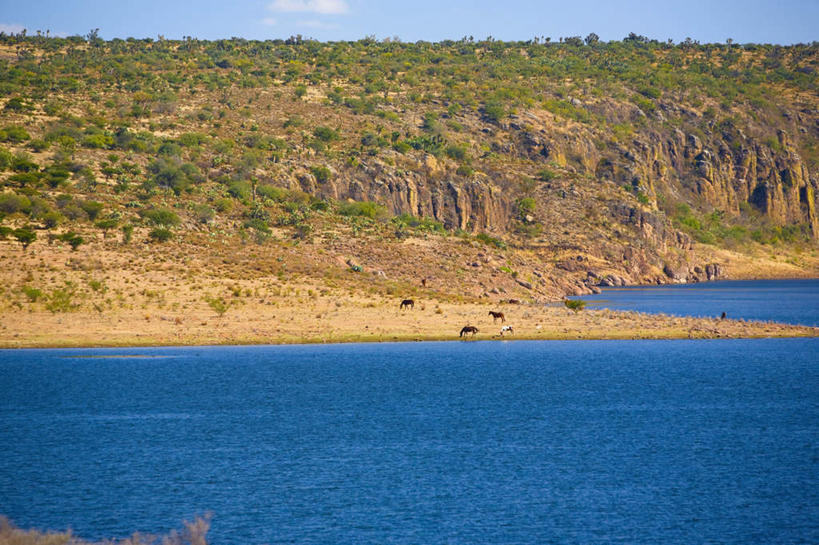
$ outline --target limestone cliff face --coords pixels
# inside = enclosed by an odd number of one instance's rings
[[[621,122],[640,128],[624,136],[612,134],[599,125],[559,122],[546,111],[522,111],[499,124],[489,126],[474,119],[470,127],[474,158],[491,156],[500,160],[475,162],[475,173],[465,177],[456,173],[458,163],[443,156],[395,153],[387,149],[372,157],[362,157],[356,166],[336,166],[329,180],[320,184],[303,166],[291,184],[323,198],[377,201],[393,212],[434,218],[450,229],[486,231],[501,235],[527,222],[543,224],[541,243],[573,244],[608,261],[626,282],[710,280],[723,274],[719,266],[697,260],[691,238],[674,228],[662,204],[685,203],[702,214],[721,209],[728,218],[751,214],[764,216],[772,225],[803,225],[819,240],[817,173],[812,173],[786,130],[779,130],[775,140],[748,136],[731,122],[716,123],[692,112],[664,104],[664,114],[678,119],[670,125],[659,110],[651,119],[634,106],[608,102],[600,104],[596,113],[607,118],[610,124]],[[526,195],[536,198],[536,210],[525,218],[519,217],[518,200]],[[553,182],[540,180],[527,189],[521,180],[533,180],[537,171],[550,168],[555,175]],[[765,134],[756,126],[756,134]]]
[[[440,166],[433,156],[426,156],[424,164],[415,170],[399,172],[380,162],[364,163],[357,168],[341,172],[327,183],[317,183],[311,175],[305,174],[299,177],[300,189],[327,198],[377,202],[385,206],[394,214],[408,213],[420,217],[430,217],[442,222],[447,229],[461,229],[469,231],[482,231],[503,232],[508,226],[513,210],[514,197],[486,176],[477,176],[471,179],[466,179],[456,176]]]
[[[703,205],[737,217],[745,206],[752,206],[776,225],[802,224],[807,226],[815,238],[819,238],[819,219],[816,212],[819,183],[800,156],[787,133],[780,129],[777,134],[777,152],[767,143],[745,136],[742,131],[729,126],[720,128],[711,126],[707,131],[710,135],[707,139],[678,129],[668,132],[647,130],[603,152],[591,145],[592,135],[577,130],[551,134],[547,131],[522,131],[518,139],[521,149],[532,160],[543,159],[562,166],[570,164],[566,157],[574,158],[574,167],[601,180],[608,180],[647,196],[655,209],[659,194],[693,202],[696,209]]]

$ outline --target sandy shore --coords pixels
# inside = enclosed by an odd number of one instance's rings
[[[326,343],[457,340],[462,326],[471,325],[478,328],[478,334],[468,336],[468,340],[515,339],[558,340],[579,339],[656,339],[792,337],[819,336],[819,328],[747,321],[676,317],[604,310],[586,310],[575,312],[557,305],[456,303],[417,300],[413,310],[399,310],[399,300],[365,300],[357,297],[341,298],[312,297],[281,301],[274,305],[255,303],[230,306],[221,317],[209,308],[178,310],[151,309],[142,311],[118,310],[89,313],[85,311],[58,313],[43,311],[4,312],[0,319],[0,348],[254,344]],[[493,321],[489,310],[503,312],[507,322]],[[514,333],[500,336],[501,325],[512,325]]]

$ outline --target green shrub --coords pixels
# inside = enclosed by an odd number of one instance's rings
[[[338,132],[334,130],[324,126],[319,126],[314,129],[313,132],[314,137],[321,141],[325,143],[329,143],[337,140],[341,137]]]
[[[325,183],[330,180],[332,173],[328,167],[322,165],[318,166],[314,166],[309,169],[319,183]]]
[[[30,139],[30,135],[23,127],[15,126],[5,126],[0,132],[0,141],[18,144]]]
[[[160,207],[141,211],[140,214],[142,217],[155,225],[167,228],[179,225],[181,221],[178,215],[170,209],[165,207]]]
[[[73,299],[76,293],[74,285],[67,282],[65,287],[56,289],[51,292],[45,305],[46,309],[53,313],[64,312],[71,312],[76,310],[79,308],[79,304],[74,302]]]
[[[114,137],[110,135],[102,133],[98,133],[85,136],[82,142],[84,147],[95,149],[111,149],[115,143]]]
[[[229,184],[228,189],[228,193],[235,198],[241,200],[246,200],[250,198],[252,190],[250,183],[245,181],[234,181]]]
[[[151,230],[148,235],[150,240],[154,242],[162,243],[167,241],[173,238],[173,233],[168,228],[162,227],[158,227]]]
[[[31,211],[31,202],[29,198],[23,195],[19,195],[15,193],[4,193],[0,195],[0,213],[9,214],[20,212],[27,214]]]
[[[496,247],[502,249],[507,248],[507,244],[502,240],[498,238],[490,236],[486,233],[480,233],[474,238],[484,244]]]
[[[80,206],[85,213],[91,221],[95,220],[99,215],[103,209],[103,204],[99,202],[95,201],[81,201]]]
[[[23,98],[19,97],[13,97],[9,99],[4,107],[4,110],[12,112],[24,112],[32,110],[32,106],[27,103]]]
[[[575,312],[582,310],[586,307],[587,303],[586,301],[577,299],[565,299],[564,302],[565,307]]]
[[[134,226],[130,224],[122,226],[121,230],[123,234],[123,238],[122,240],[123,244],[129,244],[132,239]]]
[[[28,285],[23,285],[22,290],[23,294],[27,297],[30,302],[35,302],[43,296],[42,290],[33,287]]]
[[[516,205],[517,209],[517,213],[520,218],[524,218],[528,215],[530,215],[534,213],[536,206],[536,202],[532,197],[528,197],[518,199]]]
[[[505,106],[501,103],[497,101],[490,101],[485,104],[483,111],[485,117],[492,123],[498,123],[507,116],[507,112]]]
[[[204,299],[212,310],[214,310],[220,318],[226,313],[229,308],[230,303],[224,300],[224,298],[218,297],[206,296]]]
[[[28,246],[34,242],[37,238],[37,234],[28,226],[26,226],[13,230],[11,234],[22,246],[24,251],[27,250]]]
[[[382,218],[388,215],[387,209],[383,206],[373,202],[367,201],[355,202],[344,203],[340,205],[338,210],[339,214],[346,216],[361,217],[366,217],[372,219],[377,219]]]
[[[549,182],[556,178],[556,174],[549,169],[545,168],[538,171],[537,174],[538,179],[544,182]]]
[[[46,213],[42,218],[44,227],[47,229],[52,229],[58,226],[64,217],[58,212],[52,211]]]
[[[194,219],[195,218],[197,222],[205,224],[210,223],[214,219],[215,215],[215,211],[209,206],[205,204],[196,204],[193,208]]]
[[[226,213],[231,211],[233,207],[233,201],[229,199],[225,198],[221,198],[214,201],[214,206],[217,211],[221,213]]]
[[[457,175],[465,177],[471,177],[474,173],[474,169],[470,166],[466,164],[462,164],[457,168],[456,173]]]
[[[85,242],[83,237],[79,235],[72,231],[68,231],[58,237],[58,239],[67,243],[72,247],[72,251],[76,251],[79,247],[81,245]]]

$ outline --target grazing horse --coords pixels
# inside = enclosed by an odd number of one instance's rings
[[[400,309],[402,310],[406,308],[414,309],[414,300],[410,299],[406,299],[402,301],[400,305]]]
[[[509,333],[514,334],[514,331],[512,327],[513,326],[505,325],[501,328],[500,332],[500,336],[504,336],[504,334],[508,332]]]
[[[490,314],[493,318],[493,323],[495,323],[497,319],[501,319],[502,323],[505,323],[505,317],[503,313],[504,312],[501,312],[489,311],[489,316]]]
[[[466,334],[472,333],[473,338],[478,331],[478,328],[477,328],[473,326],[464,326],[460,332],[459,336],[462,337]]]

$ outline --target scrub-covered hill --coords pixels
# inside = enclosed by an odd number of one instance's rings
[[[6,308],[60,311],[60,297],[68,297],[67,309],[154,305],[161,290],[190,291],[190,301],[234,296],[239,282],[271,282],[268,296],[294,281],[312,292],[345,290],[360,295],[546,300],[607,285],[818,274],[819,44],[790,46],[656,42],[634,34],[619,42],[601,43],[595,37],[515,42],[461,40],[436,43],[363,40],[325,43],[294,37],[284,41],[100,40],[94,31],[85,37],[57,38],[0,34],[0,255]],[[158,285],[150,285],[149,273],[167,272]]]

